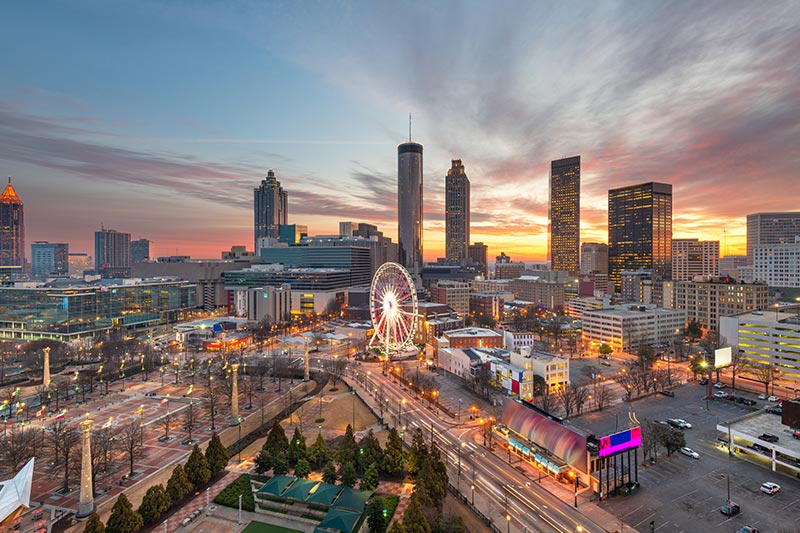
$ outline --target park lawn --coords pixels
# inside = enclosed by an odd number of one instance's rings
[[[252,521],[243,531],[242,533],[302,533],[297,530],[287,528],[275,525],[272,525],[256,521]]]

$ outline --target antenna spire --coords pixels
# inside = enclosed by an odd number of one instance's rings
[[[412,134],[411,135],[412,129],[412,117],[410,112],[409,114],[409,142],[411,142]]]

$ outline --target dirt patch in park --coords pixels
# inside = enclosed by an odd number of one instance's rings
[[[355,422],[354,431],[363,431],[377,423],[377,419],[357,396],[353,396],[350,389],[338,383],[335,391],[328,385],[316,396],[306,402],[294,412],[292,422],[307,432],[320,426],[324,430],[344,433],[348,424]],[[288,416],[281,424],[288,428],[290,420]]]
[[[455,514],[463,519],[467,531],[471,533],[491,533],[491,529],[484,523],[471,511],[469,507],[459,500],[448,493],[445,499],[444,509],[449,513]]]

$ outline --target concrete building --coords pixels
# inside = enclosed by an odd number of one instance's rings
[[[525,270],[525,264],[521,262],[509,262],[505,263],[495,263],[494,278],[497,279],[515,279],[520,277]]]
[[[579,251],[580,247],[580,156],[552,161],[549,186],[550,252],[551,269],[556,270],[562,270],[578,274],[580,257]]]
[[[800,306],[788,306],[773,310],[753,311],[720,318],[720,336],[724,338],[729,345],[739,349],[742,357],[748,361],[772,366],[778,370],[780,379],[789,382],[789,387],[800,391]]]
[[[515,397],[525,401],[532,401],[534,389],[534,371],[512,363],[494,355],[492,351],[481,349],[473,349],[481,359],[483,365],[488,369],[490,378],[490,384],[494,387],[501,390],[505,396]]]
[[[79,278],[83,277],[86,272],[93,270],[94,264],[92,257],[85,253],[68,253],[68,274],[70,277]]]
[[[419,279],[423,261],[423,242],[422,238],[423,222],[423,145],[413,142],[401,143],[397,148],[398,152],[398,229],[399,261],[411,274],[415,281]]]
[[[459,377],[469,383],[473,383],[479,371],[480,366],[483,364],[479,355],[472,349],[440,348],[437,352],[437,367],[443,370]]]
[[[468,247],[470,240],[470,182],[461,160],[453,160],[445,178],[445,237],[446,241],[445,248],[447,261],[453,264],[463,264],[468,257]]]
[[[308,236],[308,228],[306,225],[290,224],[280,224],[278,227],[278,238],[279,242],[291,245],[297,244],[304,238]]]
[[[489,317],[499,322],[503,319],[504,304],[514,300],[514,294],[507,291],[495,290],[497,291],[482,291],[474,292],[469,295],[469,311],[470,315],[477,319],[481,317]]]
[[[608,293],[609,278],[607,274],[602,274],[597,273],[593,274],[583,274],[578,277],[578,297],[592,297],[600,293]]]
[[[511,329],[502,330],[504,337],[505,348],[511,351],[519,349],[521,347],[534,347],[537,340],[537,333],[529,331],[518,331]]]
[[[439,345],[454,348],[503,348],[503,335],[495,331],[484,328],[475,328],[473,327],[447,331],[444,332],[439,340]]]
[[[609,277],[619,291],[621,283],[621,272],[628,270],[650,270],[660,279],[671,279],[672,201],[672,185],[652,182],[609,190],[608,202],[609,208],[608,215]]]
[[[472,266],[481,272],[485,280],[488,279],[488,246],[481,242],[475,242],[477,243],[470,244],[468,250],[468,257]]]
[[[719,277],[720,241],[700,241],[696,239],[672,239],[672,281],[689,281],[699,276]]]
[[[758,245],[753,248],[753,279],[758,282],[765,283],[770,287],[783,288],[800,288],[800,236],[797,236],[792,244],[780,244]]]
[[[397,262],[397,244],[392,242],[390,238],[386,237],[377,230],[373,231],[356,232],[351,237],[338,235],[305,237],[299,242],[299,246],[338,248],[364,248],[369,250],[370,262],[370,279],[381,265],[387,262]],[[358,228],[365,228],[366,224],[359,224]]]
[[[69,273],[69,257],[68,244],[64,243],[51,243],[39,241],[31,244],[31,274],[35,277],[46,277],[51,276],[58,277],[67,276]]]
[[[510,352],[510,361],[513,366],[522,368],[543,379],[546,386],[553,392],[570,384],[569,373],[569,358],[559,356],[533,350],[529,347],[521,347]],[[533,387],[530,392],[533,393]]]
[[[684,310],[666,309],[644,304],[627,304],[591,311],[584,311],[582,317],[582,342],[596,347],[604,343],[616,351],[635,353],[640,346],[671,342],[678,332],[684,331],[686,320]]]
[[[744,267],[748,265],[747,255],[734,255],[732,256],[727,256],[720,258],[720,276],[727,277],[731,277],[735,279],[740,279],[739,270],[740,267]]]
[[[269,285],[262,287],[233,287],[229,288],[230,298],[233,303],[233,316],[246,318],[251,321],[257,322],[265,320],[271,323],[278,323],[291,313],[292,303],[291,284],[281,284],[279,285]]]
[[[469,283],[445,280],[437,283],[434,289],[433,300],[438,303],[446,305],[454,310],[461,316],[465,316],[469,314],[470,306],[470,297],[471,291]]]
[[[537,276],[522,276],[517,279],[511,280],[508,285],[508,290],[513,293],[516,300],[522,300],[533,303],[551,310],[563,308],[565,300],[565,291],[564,284],[556,282],[546,281]]]
[[[719,332],[720,318],[724,316],[730,316],[749,311],[762,310],[768,307],[769,297],[769,287],[764,284],[752,284],[740,283],[730,279],[720,278],[716,278],[702,281],[675,282],[675,294],[674,298],[675,308],[686,312],[686,322],[697,321],[703,329]]]
[[[611,296],[603,296],[602,298],[592,297],[580,297],[569,300],[565,303],[565,315],[574,318],[582,319],[584,313],[588,311],[593,311],[611,308]]]
[[[464,328],[464,316],[459,316],[454,310],[443,304],[431,302],[422,301],[418,303],[418,321],[414,339],[415,344],[435,344],[437,338],[441,337],[446,331],[456,330]]]
[[[279,239],[279,226],[288,224],[288,194],[277,179],[273,170],[269,169],[267,175],[261,182],[260,186],[254,189],[254,242],[256,255],[259,251],[258,244],[261,238],[271,237],[275,239]]]
[[[608,245],[604,243],[597,243],[587,242],[582,244],[581,249],[581,261],[580,274],[587,274],[598,273],[608,275]]]
[[[24,211],[23,204],[11,183],[11,179],[9,176],[7,185],[0,196],[0,267],[15,267],[19,269],[25,269],[26,264],[25,253],[25,240]]]
[[[131,268],[130,245],[130,234],[121,232],[114,230],[102,228],[101,231],[95,232],[95,270],[99,273],[103,273],[103,271],[115,271],[127,269]]]
[[[144,238],[130,242],[131,263],[138,263],[150,260],[152,257],[151,245],[152,241]]]
[[[796,236],[800,236],[800,211],[795,212],[776,212],[747,214],[747,251],[748,265],[752,265],[754,258],[754,250],[756,246],[778,244],[789,244],[794,242]]]
[[[346,270],[349,275],[348,286],[369,285],[372,278],[372,258],[370,250],[366,247],[350,246],[337,246],[310,246],[295,246],[276,248],[262,248],[260,254],[261,260],[266,264],[280,264],[292,268],[331,269]],[[331,239],[338,243],[340,239],[336,236]]]

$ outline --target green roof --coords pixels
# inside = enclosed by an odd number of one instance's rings
[[[330,506],[342,488],[343,487],[326,483],[319,483],[313,493],[309,495],[306,501],[308,503],[315,503]]]
[[[361,491],[353,489],[349,487],[344,487],[336,502],[333,504],[333,508],[346,509],[357,512],[359,514],[363,512],[367,501],[373,493],[373,491]]]
[[[342,509],[331,508],[315,530],[315,533],[327,533],[332,532],[347,533],[351,533],[353,529],[360,517],[361,513],[349,511]]]
[[[311,489],[320,482],[303,479],[297,479],[282,495],[282,497],[299,501],[305,501]]]
[[[269,494],[275,496],[280,496],[288,486],[298,478],[279,475],[275,475],[257,492]]]

